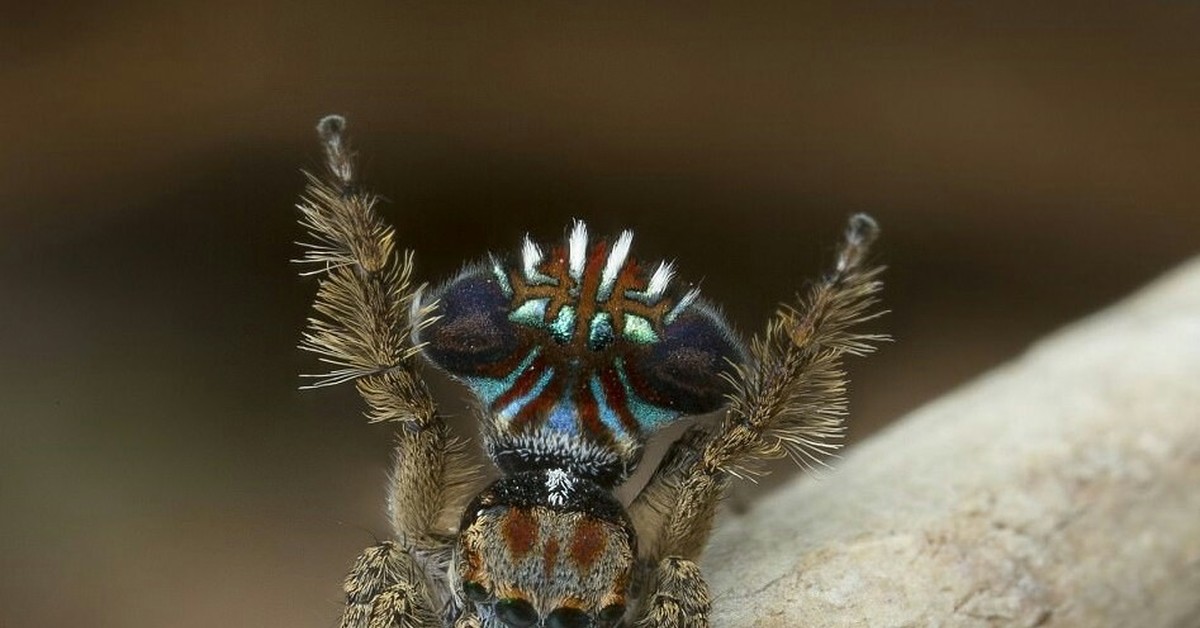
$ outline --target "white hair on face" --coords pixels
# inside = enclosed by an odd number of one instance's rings
[[[699,296],[700,292],[698,288],[691,288],[680,300],[664,318],[664,322],[668,324],[672,323],[685,309],[694,303]]]
[[[549,470],[546,477],[546,486],[548,493],[548,500],[551,505],[556,506],[561,506],[565,505],[567,498],[567,494],[572,488],[573,482],[567,472],[561,469],[554,468]]]
[[[538,273],[537,266],[542,262],[543,254],[539,246],[531,240],[528,234],[525,234],[522,246],[522,265],[524,274],[528,280],[532,280]]]
[[[490,268],[496,280],[507,297],[511,298],[513,295],[513,290],[506,270],[503,265],[497,257],[489,253],[488,257]]]
[[[669,284],[675,273],[673,264],[663,261],[659,265],[652,275],[645,292],[648,300],[653,302],[658,300],[663,294]]]
[[[569,268],[570,276],[578,282],[581,281],[586,262],[586,252],[588,241],[588,236],[586,224],[580,220],[575,220],[573,228],[569,238]]]
[[[629,253],[633,237],[632,231],[626,230],[620,234],[616,243],[611,249],[601,276],[601,280],[597,296],[599,301],[606,301],[611,295],[619,274],[625,263]]]

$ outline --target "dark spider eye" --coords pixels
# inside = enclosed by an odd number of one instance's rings
[[[521,628],[534,625],[538,620],[538,614],[530,603],[518,598],[508,598],[498,601],[495,607],[496,616],[504,624],[517,628]]]
[[[623,618],[625,613],[626,607],[622,604],[611,604],[602,609],[598,614],[598,618],[601,623],[605,625],[614,624]]]
[[[587,614],[579,609],[568,607],[562,607],[554,611],[547,617],[546,628],[588,628],[591,623]]]
[[[481,602],[487,600],[490,596],[486,588],[481,584],[477,582],[467,581],[462,585],[464,596],[469,600],[475,602]]]

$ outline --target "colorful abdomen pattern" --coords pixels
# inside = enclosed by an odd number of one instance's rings
[[[564,246],[553,247],[548,254],[526,237],[517,263],[506,263],[496,256],[461,273],[435,293],[437,318],[418,334],[428,357],[470,388],[487,412],[489,448],[494,458],[504,458],[508,447],[554,450],[552,458],[570,457],[572,447],[582,455],[610,454],[631,470],[647,434],[684,416],[714,411],[723,405],[729,384],[721,375],[743,359],[742,346],[718,313],[698,299],[698,290],[674,287],[672,264],[661,263],[649,274],[629,255],[633,234],[625,230],[611,246],[604,240],[590,245],[585,223],[576,222]]]

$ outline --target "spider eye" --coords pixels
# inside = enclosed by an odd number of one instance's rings
[[[580,609],[568,607],[563,607],[554,611],[547,617],[546,628],[588,628],[591,622],[587,614]]]
[[[538,622],[538,614],[530,603],[518,598],[506,598],[497,602],[495,609],[497,618],[506,625],[516,628],[530,627]]]
[[[488,590],[481,583],[470,581],[463,583],[463,592],[465,597],[472,602],[481,602],[487,600],[490,596]]]
[[[622,604],[612,604],[603,608],[598,614],[598,618],[601,623],[605,625],[614,624],[624,617],[626,607]]]

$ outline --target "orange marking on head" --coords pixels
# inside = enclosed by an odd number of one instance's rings
[[[608,542],[608,534],[603,524],[593,520],[586,519],[579,522],[575,527],[574,533],[570,543],[569,554],[572,560],[582,573],[588,571],[606,547]]]
[[[505,515],[502,527],[502,533],[509,550],[513,557],[518,559],[527,554],[537,541],[538,535],[538,519],[532,510],[513,508]]]
[[[583,324],[577,324],[573,342],[577,348],[582,349],[586,346],[588,334],[588,324],[592,319],[598,308],[596,297],[601,278],[602,268],[608,257],[609,248],[606,241],[602,241],[593,245],[587,256],[576,302],[576,315]]]

